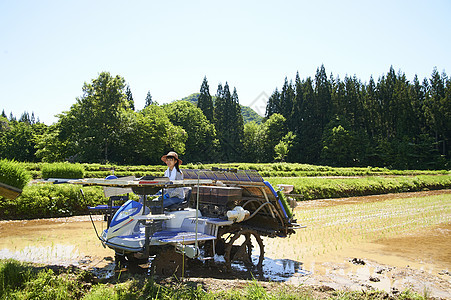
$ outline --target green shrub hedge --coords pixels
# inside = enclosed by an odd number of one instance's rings
[[[21,195],[14,200],[5,199],[0,197],[0,219],[27,219],[34,218],[57,217],[88,214],[87,206],[94,206],[100,204],[106,204],[107,200],[104,196],[103,191],[101,187],[83,187],[85,199],[81,195],[79,186],[67,184],[36,184],[25,187]]]

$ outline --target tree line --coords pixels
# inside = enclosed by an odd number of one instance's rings
[[[265,162],[282,161],[339,166],[377,166],[401,169],[424,169],[447,168],[450,162],[449,143],[450,138],[451,82],[445,73],[441,74],[434,68],[431,78],[420,83],[416,75],[411,83],[402,72],[396,73],[392,68],[376,82],[371,77],[368,83],[363,83],[355,77],[335,78],[332,74],[328,77],[322,65],[314,76],[301,80],[298,72],[294,82],[286,78],[281,89],[276,88],[268,100],[265,117],[261,123],[251,122],[244,123],[237,90],[226,83],[218,85],[215,95],[211,95],[207,78],[203,78],[196,104],[185,101],[177,101],[159,106],[148,91],[143,109],[136,111],[131,90],[123,77],[105,72],[82,86],[83,93],[68,110],[58,115],[58,121],[48,127],[26,111],[18,120],[11,114],[8,119],[4,111],[0,117],[0,157],[21,161],[44,162],[70,161],[75,162],[93,162],[124,164],[159,164],[161,155],[171,150],[178,152],[186,163],[243,162]]]
[[[243,123],[236,88],[231,94],[229,84],[219,85],[216,97],[215,116],[208,115],[209,120],[200,108],[188,101],[176,101],[169,104],[159,105],[148,92],[145,101],[145,108],[136,111],[130,87],[120,75],[113,76],[108,72],[101,72],[98,77],[83,85],[82,96],[78,97],[70,109],[58,115],[58,120],[55,124],[47,126],[25,112],[18,121],[11,113],[9,119],[4,111],[0,117],[0,157],[19,161],[48,162],[69,161],[73,162],[129,164],[156,164],[161,163],[160,157],[172,149],[181,154],[185,162],[200,162],[239,161],[241,156],[236,152],[242,139]],[[222,129],[232,126],[236,131]],[[238,123],[232,125],[231,120]],[[204,82],[208,85],[205,77]]]
[[[400,70],[397,74],[391,66],[387,74],[379,78],[377,82],[371,77],[367,84],[355,77],[346,76],[343,80],[332,75],[327,77],[324,65],[317,69],[315,77],[302,80],[297,73],[294,83],[286,79],[281,89],[276,89],[269,98],[266,111],[266,118],[278,113],[285,118],[285,132],[291,132],[294,136],[286,158],[291,161],[338,166],[382,166],[400,169],[423,169],[448,168],[450,161],[451,116],[451,81],[444,71],[441,75],[435,67],[430,79],[424,79],[421,83],[416,75],[411,83]]]

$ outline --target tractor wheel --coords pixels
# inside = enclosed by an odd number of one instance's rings
[[[133,273],[137,273],[142,272],[143,266],[144,265],[148,265],[149,260],[148,257],[145,257],[136,253],[129,253],[125,254],[117,253],[115,255],[115,261],[116,265],[114,269],[119,270],[125,269],[124,268]]]
[[[119,270],[120,269],[124,268],[128,265],[128,261],[125,254],[115,253],[115,269]]]
[[[226,240],[224,257],[226,266],[228,270],[231,270],[231,262],[239,262],[244,263],[245,266],[249,268],[257,268],[257,270],[261,271],[263,265],[264,255],[264,247],[263,242],[260,236],[257,232],[252,230],[245,229],[231,234],[230,238]],[[256,251],[253,252],[254,247]]]
[[[169,277],[174,275],[181,278],[184,274],[184,270],[186,265],[186,258],[181,254],[175,251],[175,249],[169,248],[159,253],[153,260],[151,266],[153,274],[166,277]]]

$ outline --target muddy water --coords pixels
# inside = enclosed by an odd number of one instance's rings
[[[264,239],[265,247],[265,258],[264,271],[273,281],[285,281],[295,284],[306,284],[323,285],[340,289],[351,289],[374,288],[390,292],[411,288],[419,292],[451,299],[451,214],[451,190],[311,201],[300,203],[296,210],[298,221],[308,227],[299,230],[297,234],[285,239]],[[114,268],[113,260],[114,252],[107,248],[103,248],[96,236],[88,216],[22,221],[0,221],[0,258],[14,258],[20,260],[47,264],[76,265],[105,271]],[[95,216],[95,223],[99,232],[106,228],[101,216]]]
[[[95,264],[104,261],[111,261],[111,257],[115,253],[108,249],[103,248],[95,233],[91,222],[88,216],[78,216],[76,217],[45,219],[14,221],[0,221],[0,258],[14,258],[18,260],[48,264],[77,265],[91,261]],[[104,223],[101,216],[94,216],[94,222],[99,231],[104,229]]]
[[[338,255],[352,256],[362,251],[371,254],[375,257],[379,255],[386,256],[387,262],[401,266],[412,264],[424,264],[424,268],[447,269],[451,270],[451,190],[442,190],[438,191],[379,195],[373,196],[318,200],[299,203],[295,214],[299,221],[308,228],[298,230],[297,234],[283,240],[265,239],[266,252],[273,257],[282,258],[292,257],[301,258],[306,263]],[[362,234],[348,228],[352,226],[363,226],[359,224],[353,224],[350,219],[358,217],[364,219],[381,218],[380,223],[388,222],[389,217],[377,207],[375,208],[376,214],[367,211],[365,206],[362,210],[354,209],[358,213],[351,215],[353,209],[343,210],[337,209],[332,211],[338,213],[326,214],[325,208],[354,205],[355,207],[374,202],[385,202],[396,199],[401,199],[429,197],[431,196],[439,196],[443,197],[439,203],[431,203],[430,205],[436,205],[435,210],[431,215],[414,215],[422,208],[415,208],[415,212],[406,211],[406,218],[431,218],[432,222],[424,224],[416,224],[395,230],[390,234],[384,236],[377,234],[379,223],[371,221],[364,225],[372,226],[370,230],[377,232],[372,236],[355,239],[355,235]],[[315,211],[318,215],[325,214],[323,219],[317,216],[317,222],[310,224],[302,218],[306,215],[314,219],[307,211]],[[350,237],[338,236],[347,230]],[[296,254],[300,246],[304,250],[300,256]],[[313,236],[320,236],[324,238],[319,242],[320,238],[313,238]],[[325,236],[326,231],[334,231],[329,234]],[[401,208],[408,210],[407,205]],[[339,224],[331,227],[331,223]],[[403,212],[393,212],[398,215]],[[338,241],[335,245],[332,240]],[[406,220],[399,219],[402,223]]]

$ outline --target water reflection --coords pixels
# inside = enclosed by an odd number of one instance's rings
[[[262,279],[278,282],[286,281],[293,277],[306,276],[312,273],[302,268],[303,263],[289,259],[273,259],[265,257],[263,264],[262,271],[260,275],[263,277]],[[242,264],[236,263],[232,263],[232,268],[239,271],[247,271],[248,269]],[[253,261],[255,264],[258,260],[258,257],[253,257]]]
[[[14,259],[25,262],[30,262],[44,264],[55,264],[59,265],[66,266],[77,264],[77,262],[80,256],[78,249],[73,245],[66,245],[57,244],[49,246],[27,246],[20,250],[0,249],[0,259]]]

